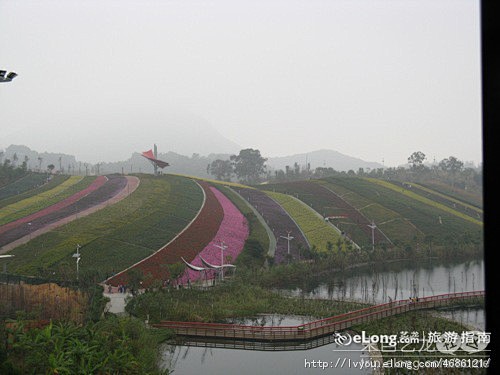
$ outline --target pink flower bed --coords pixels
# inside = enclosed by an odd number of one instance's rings
[[[227,247],[224,251],[224,264],[233,264],[243,249],[246,240],[249,234],[249,229],[247,220],[231,201],[222,193],[214,187],[210,187],[223,209],[224,216],[216,236],[212,240],[190,263],[196,266],[203,267],[207,267],[201,262],[200,255],[207,262],[213,265],[221,266],[221,250],[218,246],[220,246],[222,241]],[[192,282],[206,277],[199,272],[187,268],[184,274],[179,280],[181,284],[187,284],[188,279]],[[214,278],[214,271],[207,271],[207,278]]]

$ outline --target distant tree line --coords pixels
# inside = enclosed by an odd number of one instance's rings
[[[216,159],[207,166],[207,173],[217,179],[223,181],[230,181],[234,178],[243,183],[256,184],[263,181],[272,182],[284,182],[308,179],[315,179],[336,176],[359,176],[372,177],[405,182],[423,182],[431,180],[438,180],[458,188],[475,191],[482,190],[483,175],[481,166],[474,168],[465,166],[464,162],[455,157],[451,156],[431,165],[425,164],[426,156],[423,152],[417,151],[408,156],[408,165],[398,167],[366,169],[360,167],[358,170],[338,171],[331,167],[319,167],[312,170],[309,162],[306,166],[302,166],[295,162],[293,166],[288,166],[283,170],[267,171],[265,163],[267,159],[262,157],[259,150],[251,149],[240,150],[239,155],[232,155],[229,160]]]

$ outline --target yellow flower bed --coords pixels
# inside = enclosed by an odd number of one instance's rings
[[[281,205],[298,225],[306,237],[310,245],[316,247],[318,251],[327,251],[327,243],[330,242],[335,246],[337,242],[341,237],[339,233],[329,224],[315,211],[306,204],[299,200],[291,196],[280,193],[266,191],[265,193]],[[346,247],[343,243],[342,248]]]

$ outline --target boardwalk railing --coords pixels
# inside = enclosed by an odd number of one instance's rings
[[[230,324],[193,322],[165,321],[152,325],[155,327],[172,329],[176,334],[181,336],[215,338],[219,338],[262,341],[287,341],[308,340],[320,337],[344,330],[356,324],[364,323],[415,310],[428,309],[450,305],[470,299],[483,298],[485,291],[473,291],[438,295],[421,298],[417,300],[400,300],[373,306],[347,313],[327,318],[296,326],[266,327]]]

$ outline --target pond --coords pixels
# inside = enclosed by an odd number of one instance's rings
[[[372,374],[372,368],[359,369],[359,360],[365,360],[365,364],[369,364],[370,357],[363,346],[354,343],[347,347],[340,347],[329,337],[307,343],[291,343],[281,346],[267,344],[232,342],[179,342],[175,345],[166,344],[163,350],[162,365],[175,370],[175,374],[240,374],[314,374],[333,372],[337,374]],[[485,290],[484,261],[480,259],[452,264],[439,263],[435,261],[419,263],[405,261],[376,266],[355,268],[344,272],[335,272],[318,275],[299,285],[290,285],[286,288],[280,289],[281,293],[298,297],[349,300],[372,303],[382,303],[414,296],[420,297],[464,291]],[[230,323],[266,326],[292,326],[302,324],[315,319],[306,317],[275,315],[266,315],[240,320],[235,320]],[[480,308],[470,308],[441,311],[435,313],[484,331],[485,321],[485,311]],[[335,366],[338,362],[351,363],[351,368],[334,368],[327,371],[317,366]],[[357,362],[357,368],[352,367]]]
[[[368,267],[361,267],[341,272],[330,273],[319,275],[300,285],[291,285],[287,288],[279,289],[283,293],[297,297],[344,300],[352,300],[369,303],[378,304],[411,297],[418,297],[466,291],[485,290],[484,260],[478,259],[457,263],[447,263],[432,261],[416,263],[417,262],[404,261]],[[480,329],[485,329],[485,309],[455,309],[454,310],[438,312],[443,316]]]

